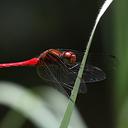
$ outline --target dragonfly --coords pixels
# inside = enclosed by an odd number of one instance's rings
[[[23,66],[32,66],[37,68],[37,72],[40,77],[46,81],[54,83],[58,89],[59,90],[63,92],[65,94],[67,94],[67,90],[71,91],[73,88],[74,83],[77,76],[78,71],[80,67],[80,57],[79,59],[80,54],[78,51],[69,49],[48,49],[43,52],[37,57],[36,57],[26,60],[18,62],[5,63],[1,63],[0,66],[0,68],[18,67]],[[106,75],[103,70],[95,66],[86,64],[81,81],[79,92],[80,93],[85,93],[87,92],[87,88],[86,84],[98,82],[103,80],[106,79]]]

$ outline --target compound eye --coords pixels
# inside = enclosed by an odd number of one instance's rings
[[[70,58],[71,57],[71,53],[69,52],[65,52],[64,57],[66,58]]]
[[[66,51],[64,52],[63,53],[62,58],[65,64],[70,64],[71,62],[70,63],[71,53],[67,51]]]
[[[68,64],[74,64],[76,61],[76,56],[73,52],[69,51],[67,51],[63,53],[63,61]]]
[[[70,60],[72,64],[76,63],[76,55],[74,54],[73,53],[70,59]]]

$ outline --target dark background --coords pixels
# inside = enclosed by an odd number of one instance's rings
[[[66,0],[44,0],[40,1],[36,0],[37,1],[21,2],[11,2],[0,2],[0,63],[8,62],[19,61],[31,58],[38,55],[45,50],[51,48],[63,48],[74,49],[82,51],[86,48],[86,44],[89,38],[91,30],[94,24],[95,19],[104,0],[76,0],[72,1]],[[111,73],[109,68],[107,59],[106,55],[111,53],[111,48],[108,48],[107,39],[112,34],[106,33],[106,29],[110,32],[109,30],[112,13],[112,7],[110,7],[103,17],[97,29],[94,37],[92,46],[90,52],[96,53],[94,57],[95,58],[91,58],[92,62],[97,66],[99,66],[106,72],[107,78],[105,81],[88,86],[88,93],[85,95],[78,95],[77,105],[83,118],[84,118],[89,128],[113,128],[113,122],[112,89],[112,82]],[[36,73],[36,69],[32,67],[23,67],[19,68],[0,69],[0,81],[10,81],[22,84],[24,86],[30,87],[43,83]],[[1,107],[1,114],[4,107]],[[99,56],[96,56],[97,52]]]

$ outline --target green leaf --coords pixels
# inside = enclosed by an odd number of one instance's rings
[[[51,128],[55,127],[56,128],[58,126],[58,122],[54,115],[52,113],[47,107],[45,102],[37,95],[36,95],[29,90],[26,89],[18,85],[9,83],[0,83],[0,103],[4,105],[8,106],[16,111],[17,111],[22,114],[27,118],[33,122],[37,127],[42,128]]]
[[[45,88],[41,86],[35,86],[39,88],[37,88],[32,91],[29,90],[19,85],[12,83],[2,82],[4,83],[0,83],[0,104],[2,104],[9,107],[16,112],[10,111],[9,113],[1,123],[0,127],[5,128],[12,128],[21,127],[23,124],[25,120],[24,118],[26,118],[28,119],[38,127],[41,128],[59,128],[59,125],[66,108],[68,101],[67,97],[63,95],[59,92],[56,90],[49,87]],[[70,123],[70,128],[86,128],[86,126],[84,122],[80,116],[79,112],[75,109],[73,113],[72,119]],[[14,113],[17,112],[19,113]]]
[[[78,92],[82,76],[83,72],[86,62],[89,51],[92,41],[96,28],[100,20],[100,19],[106,10],[112,2],[114,0],[106,0],[101,9],[97,17],[93,28],[88,42],[86,47],[85,51],[80,67],[77,77],[75,82],[74,87],[72,91],[68,105],[65,113],[61,123],[60,128],[67,128],[69,124],[70,120],[74,107]]]

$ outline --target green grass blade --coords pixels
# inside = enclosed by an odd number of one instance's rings
[[[78,74],[75,82],[74,87],[71,94],[69,102],[65,113],[61,123],[60,128],[67,128],[69,124],[70,120],[74,107],[78,92],[82,76],[83,72],[86,62],[89,51],[93,37],[97,26],[100,20],[100,19],[106,10],[112,2],[114,0],[106,0],[101,9],[96,19],[96,21],[91,33],[91,35],[87,44],[85,52],[82,60]]]

